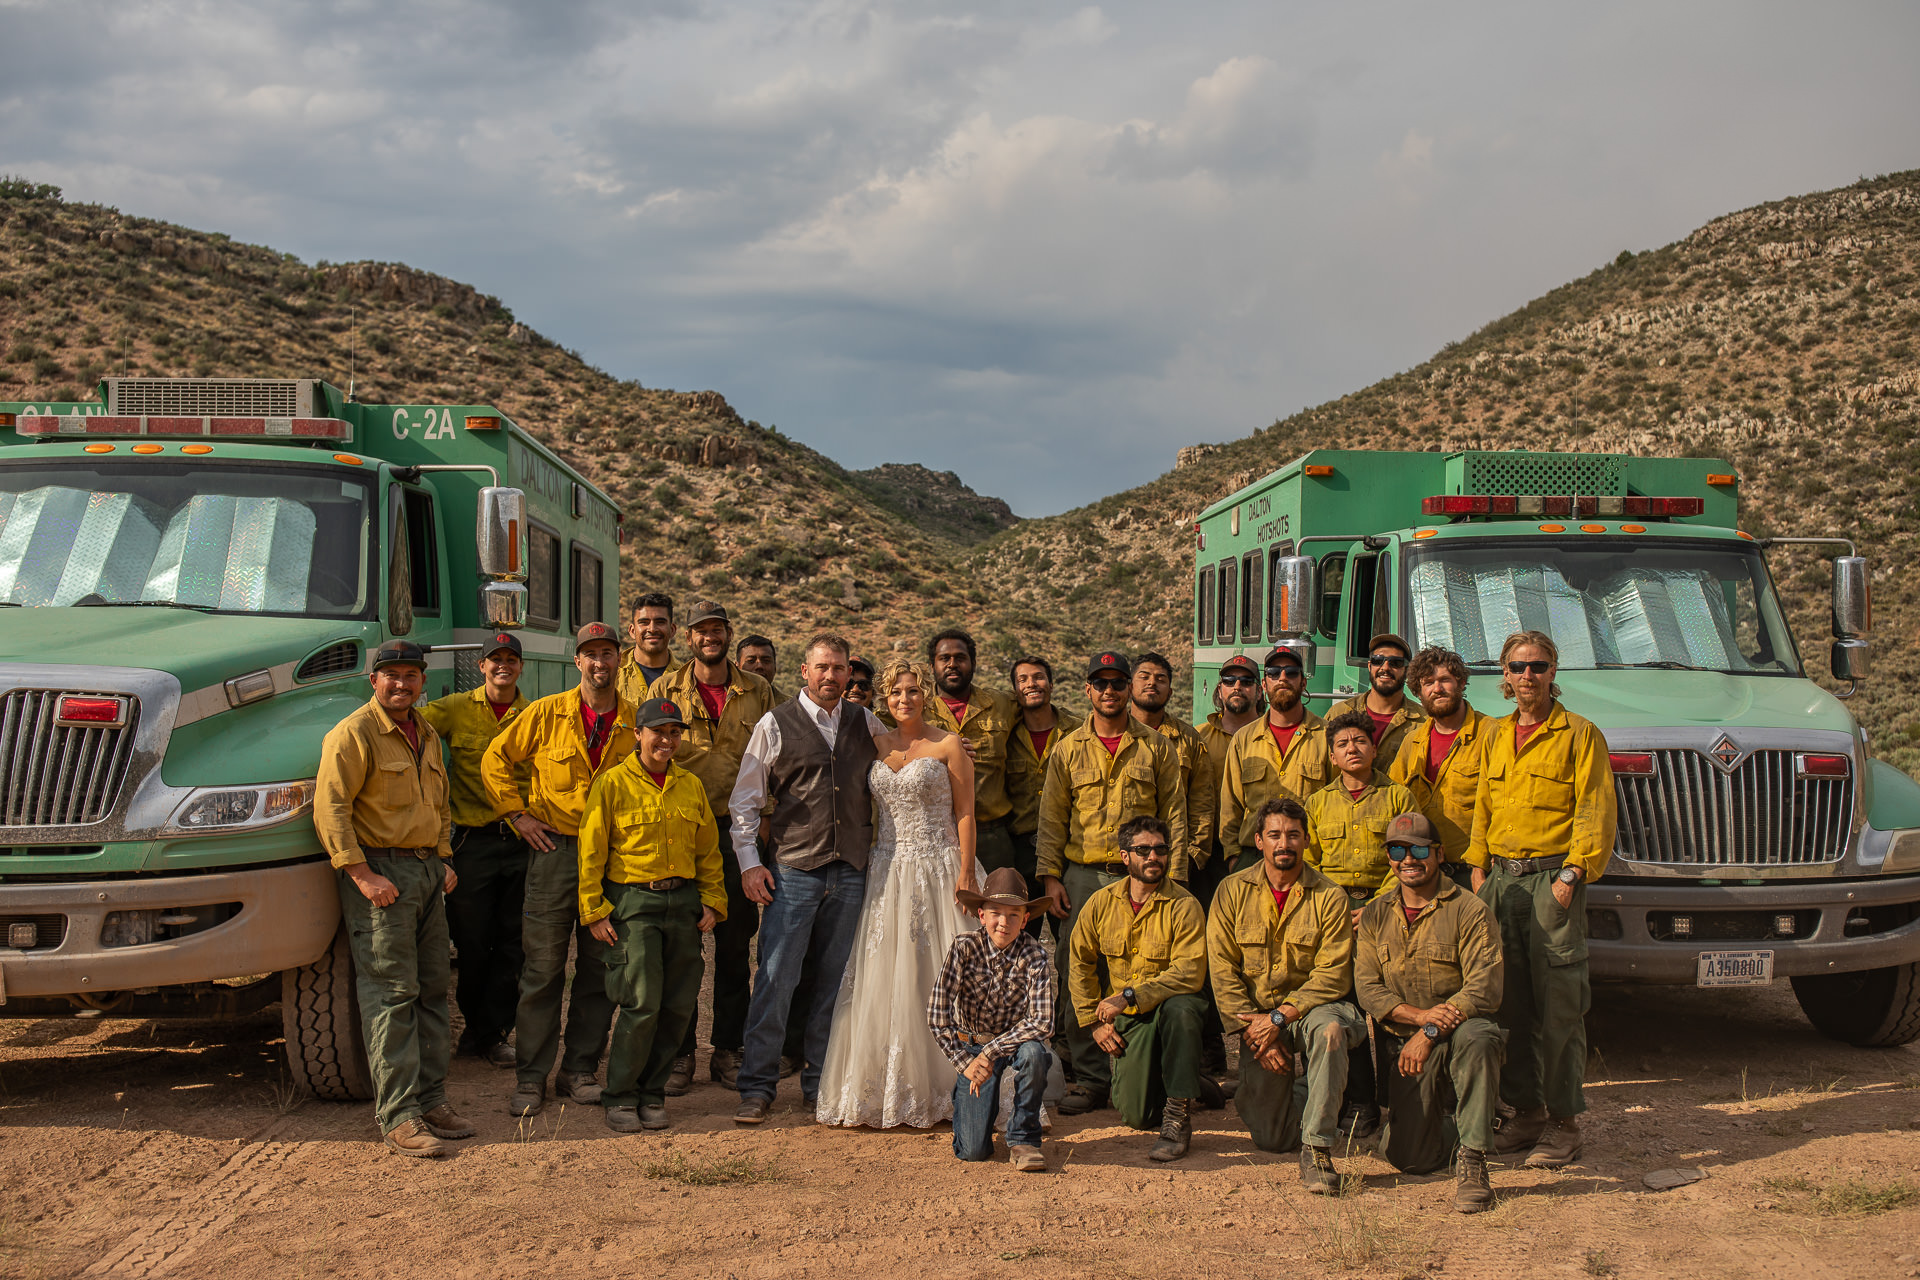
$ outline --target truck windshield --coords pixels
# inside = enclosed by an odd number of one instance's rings
[[[1471,666],[1495,667],[1503,640],[1517,630],[1540,630],[1555,639],[1562,669],[1646,667],[1797,676],[1801,668],[1762,557],[1756,547],[1706,540],[1652,541],[1594,537],[1572,543],[1528,539],[1448,540],[1409,548],[1406,604],[1416,645],[1452,648]]]
[[[88,457],[0,464],[0,603],[24,606],[154,605],[220,612],[332,617],[368,617],[369,501],[367,481],[322,468],[97,459]]]

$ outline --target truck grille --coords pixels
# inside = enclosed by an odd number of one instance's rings
[[[111,813],[127,779],[137,728],[139,702],[130,696],[127,724],[120,728],[61,727],[55,724],[59,699],[83,690],[13,689],[0,696],[0,827],[84,825],[100,821]]]
[[[1649,777],[1615,775],[1620,817],[1615,852],[1633,860],[1665,864],[1726,865],[1795,865],[1836,861],[1844,855],[1850,835],[1854,804],[1852,778],[1798,778],[1794,751],[1755,751],[1730,772],[1724,772],[1704,754],[1686,749],[1654,750],[1655,774]]]

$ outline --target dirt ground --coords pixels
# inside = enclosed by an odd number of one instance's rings
[[[1119,1128],[1113,1111],[1054,1123],[1046,1176],[954,1161],[948,1133],[831,1131],[799,1113],[798,1080],[784,1081],[773,1122],[754,1131],[730,1123],[736,1096],[706,1082],[670,1105],[676,1126],[666,1134],[612,1135],[595,1108],[564,1107],[518,1123],[504,1112],[512,1075],[468,1058],[455,1062],[451,1099],[481,1130],[452,1160],[425,1163],[386,1154],[376,1141],[370,1107],[300,1100],[285,1085],[275,1012],[240,1026],[77,1018],[0,1022],[0,1275],[27,1277],[184,1275],[446,1277],[645,1275],[728,1277],[968,1276],[1011,1271],[1078,1277],[1320,1274],[1486,1276],[1884,1277],[1920,1274],[1920,1049],[1857,1051],[1817,1037],[1780,984],[1764,989],[1601,989],[1596,992],[1585,1160],[1561,1173],[1496,1167],[1497,1209],[1471,1218],[1454,1214],[1448,1177],[1400,1177],[1369,1153],[1342,1162],[1364,1185],[1338,1202],[1304,1195],[1293,1158],[1256,1152],[1230,1110],[1202,1114],[1191,1156],[1169,1169],[1144,1159],[1151,1137]],[[1658,1194],[1642,1186],[1647,1172],[1702,1166],[1705,1180]]]

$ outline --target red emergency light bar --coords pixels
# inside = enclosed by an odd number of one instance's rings
[[[1583,518],[1598,516],[1619,516],[1643,518],[1698,516],[1704,513],[1704,499],[1696,497],[1592,496],[1507,495],[1434,495],[1422,499],[1422,515],[1434,516],[1514,515]]]
[[[200,436],[314,439],[348,442],[352,441],[352,424],[333,418],[64,415],[20,416],[16,430],[23,436],[58,437],[103,437]]]

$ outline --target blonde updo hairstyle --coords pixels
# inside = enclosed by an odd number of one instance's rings
[[[888,661],[882,669],[874,691],[882,706],[887,706],[887,701],[901,675],[911,675],[926,700],[930,700],[936,696],[937,687],[931,666],[924,661],[906,656],[896,656]]]
[[[1534,629],[1510,634],[1504,642],[1500,654],[1500,692],[1505,699],[1511,701],[1515,696],[1512,685],[1506,673],[1505,666],[1509,653],[1520,647],[1537,647],[1548,653],[1557,670],[1559,658],[1557,647],[1551,638],[1543,632]],[[1559,699],[1563,693],[1556,681],[1549,687],[1552,698]]]

